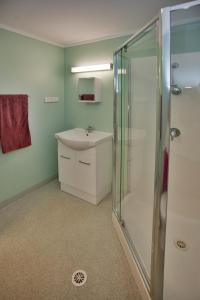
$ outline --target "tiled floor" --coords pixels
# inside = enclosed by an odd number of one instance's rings
[[[77,299],[84,300],[139,300],[140,297],[122,249],[112,225],[111,216],[111,197],[109,196],[97,206],[95,206],[60,191],[57,180],[48,184],[35,191],[30,193],[6,207],[0,210],[0,300],[73,300]],[[72,273],[79,268],[87,271],[88,279],[84,286],[76,287],[72,285],[71,280]]]

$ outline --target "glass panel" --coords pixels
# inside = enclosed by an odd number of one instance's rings
[[[114,64],[115,80],[114,85],[115,83],[115,91],[114,112],[114,119],[115,141],[115,148],[114,146],[115,152],[115,176],[114,181],[115,185],[113,189],[115,193],[114,202],[114,207],[113,207],[119,219],[121,218],[121,164],[121,117],[122,113],[121,110],[121,106],[122,100],[121,102],[122,94],[122,80],[120,71],[122,62],[121,57],[121,52],[120,52],[114,56]]]
[[[151,259],[152,235],[154,196],[155,149],[156,145],[156,110],[157,88],[157,28],[156,24],[142,34],[128,49],[123,51],[122,58],[122,72],[123,74],[122,89],[122,173],[121,214],[126,232],[138,260],[148,280],[150,279]]]
[[[200,24],[200,5],[187,9],[171,11],[171,120],[171,128],[175,128],[175,136],[170,143],[169,181],[168,192],[167,224],[166,235],[165,264],[164,283],[164,300],[200,300],[200,270],[199,266],[200,258],[200,183],[200,141],[199,137],[200,127]]]
[[[128,76],[127,78],[128,72],[128,60],[123,55],[121,50],[115,57],[115,98],[116,96],[115,103],[115,120],[116,132],[116,136],[115,159],[116,157],[115,165],[116,169],[115,178],[116,187],[115,185],[115,196],[114,209],[120,220],[121,218],[121,199],[126,191],[127,171],[127,164],[128,162],[126,158],[127,156],[127,146],[128,136],[127,138],[128,133],[126,124],[128,117]]]
[[[129,143],[128,134],[128,127],[129,113],[128,115],[129,107],[129,102],[128,104],[129,98],[128,99],[129,91],[129,79],[128,75],[129,71],[128,66],[129,68],[129,61],[124,52],[123,50],[122,52],[122,60],[121,69],[118,71],[121,73],[122,83],[122,90],[121,115],[121,119],[122,123],[121,124],[121,157],[121,201],[122,201],[127,193],[128,185],[128,147]]]

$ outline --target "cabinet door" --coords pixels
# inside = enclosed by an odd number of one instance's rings
[[[95,195],[96,193],[96,152],[95,148],[94,148],[83,151],[78,151],[77,154],[77,161],[76,166],[77,174],[76,185],[78,189],[88,193],[91,194]]]
[[[61,144],[59,144],[58,147],[58,159],[59,177],[59,181],[65,184],[72,185],[70,186],[75,186],[76,184],[76,179],[75,160],[75,151]]]

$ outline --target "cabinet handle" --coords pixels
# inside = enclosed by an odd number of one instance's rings
[[[60,157],[66,159],[70,160],[72,158],[62,155],[60,155]]]
[[[79,164],[80,163],[87,165],[90,165],[90,163],[79,160]]]

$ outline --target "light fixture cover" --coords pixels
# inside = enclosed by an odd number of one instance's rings
[[[87,72],[98,71],[102,71],[111,70],[113,67],[112,63],[105,63],[107,64],[103,64],[93,65],[83,66],[71,67],[71,71],[72,73]]]

